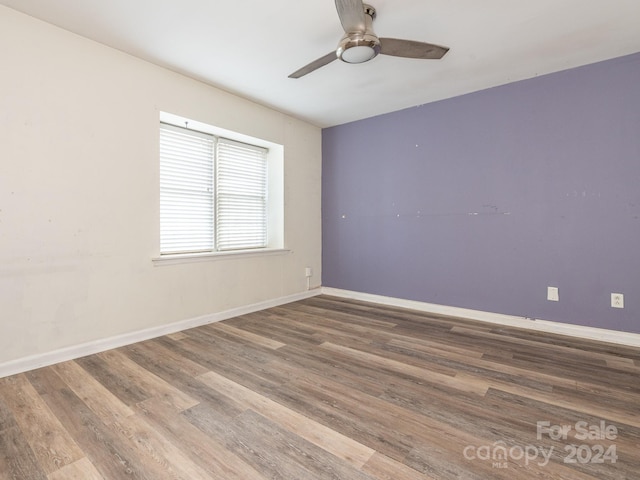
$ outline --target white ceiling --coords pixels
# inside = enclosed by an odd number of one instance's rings
[[[441,60],[418,60],[379,56],[365,64],[351,65],[336,61],[298,80],[286,78],[290,73],[335,49],[343,32],[332,0],[44,0],[0,0],[2,4],[86,37],[324,127],[331,126],[527,78],[640,51],[640,0],[369,0],[378,12],[373,26],[378,36],[410,39],[448,46],[452,50]]]

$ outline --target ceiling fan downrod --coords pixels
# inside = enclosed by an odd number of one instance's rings
[[[336,53],[337,57],[341,60],[347,63],[363,63],[372,59],[380,53],[381,47],[379,39],[373,30],[373,21],[376,16],[376,12],[375,8],[368,4],[364,4],[365,22],[365,28],[364,32],[346,32],[340,41]]]

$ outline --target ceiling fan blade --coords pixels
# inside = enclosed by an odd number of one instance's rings
[[[336,51],[333,51],[328,54],[322,57],[317,59],[293,73],[288,76],[288,78],[299,78],[312,72],[328,64],[337,59]]]
[[[335,0],[336,9],[345,33],[351,33],[364,32],[366,28],[364,6],[362,0]]]
[[[379,38],[381,46],[381,54],[399,57],[422,59],[440,59],[448,52],[449,48],[437,45],[422,42],[389,38]]]

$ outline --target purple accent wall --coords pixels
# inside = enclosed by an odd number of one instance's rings
[[[640,333],[640,53],[330,128],[323,130],[323,286],[472,309]],[[610,293],[624,293],[625,309],[610,308]],[[547,286],[559,287],[560,302],[546,301]]]

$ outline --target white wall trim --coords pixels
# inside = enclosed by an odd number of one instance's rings
[[[415,310],[429,313],[456,317],[496,324],[570,336],[636,347],[640,347],[640,334],[631,333],[522,317],[448,306],[326,287],[322,287],[295,294],[265,301],[220,312],[180,321],[165,325],[73,346],[53,351],[14,360],[0,364],[0,378],[93,354],[165,335],[259,311],[316,296],[322,294]]]
[[[269,300],[220,312],[180,321],[169,324],[98,340],[53,351],[14,360],[0,364],[0,378],[16,374],[93,354],[169,334],[251,313],[308,298],[321,294],[321,289],[317,288],[296,294]]]
[[[286,255],[291,253],[291,250],[278,248],[262,248],[260,249],[224,251],[222,252],[212,252],[189,254],[168,254],[153,258],[152,259],[154,266],[160,266],[201,262],[245,258],[265,256]]]
[[[328,295],[415,310],[430,313],[457,317],[490,323],[582,338],[625,345],[635,347],[640,347],[640,334],[569,324],[545,320],[514,316],[469,309],[454,307],[364,293],[326,287],[322,287],[322,293]]]

